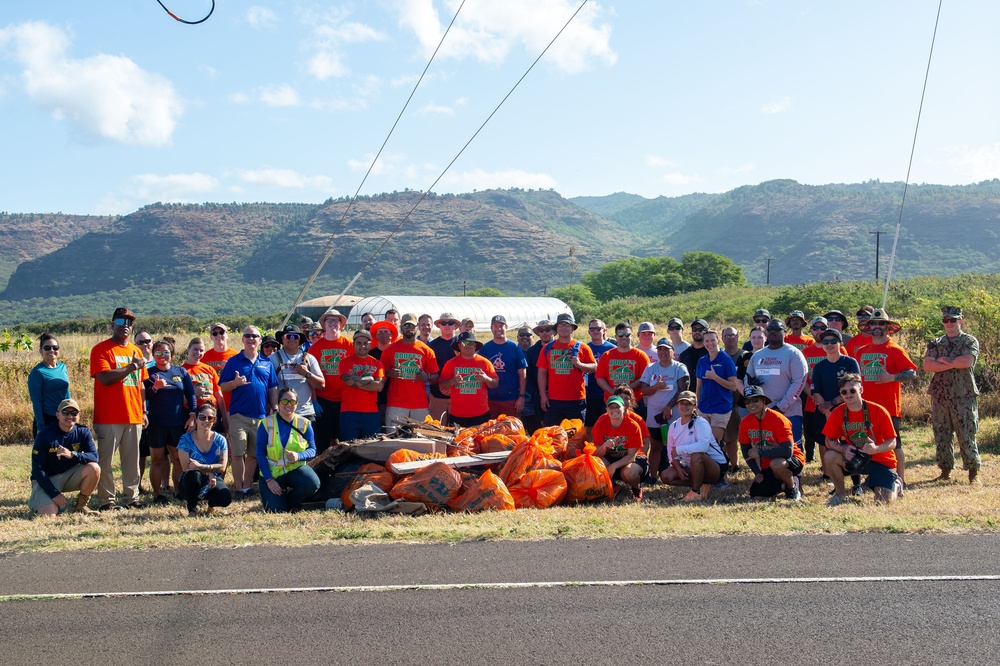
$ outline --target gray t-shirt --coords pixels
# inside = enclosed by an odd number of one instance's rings
[[[310,417],[315,415],[315,410],[313,404],[313,390],[304,377],[295,372],[294,367],[301,363],[305,363],[310,373],[315,376],[323,374],[318,362],[314,356],[300,351],[292,355],[287,355],[283,348],[279,349],[269,357],[275,367],[279,388],[287,386],[295,390],[297,398],[296,412],[299,416]]]
[[[778,409],[787,417],[802,416],[802,406],[800,395],[808,380],[808,364],[801,351],[789,344],[784,344],[776,350],[766,347],[754,353],[747,367],[747,377],[754,377],[758,379],[766,396],[772,400],[771,407]]]
[[[678,393],[678,382],[681,378],[689,376],[685,365],[677,361],[671,361],[671,365],[665,368],[657,361],[647,366],[640,379],[642,383],[651,386],[658,383],[662,378],[667,388],[648,394],[644,392],[644,399],[647,405],[646,425],[651,428],[657,428],[661,425],[655,421],[655,416],[661,413],[665,407]],[[672,410],[672,420],[679,417],[676,406]]]

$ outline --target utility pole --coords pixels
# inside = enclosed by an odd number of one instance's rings
[[[463,296],[464,298],[467,294],[466,292],[467,284],[467,280],[463,280]]]
[[[769,286],[770,284],[770,268],[773,258],[768,257],[766,260],[767,264],[766,273],[766,285]]]
[[[880,247],[880,238],[881,234],[889,232],[883,231],[870,231],[869,234],[876,236],[876,260],[875,277],[875,281],[878,282],[879,280],[879,269]]]

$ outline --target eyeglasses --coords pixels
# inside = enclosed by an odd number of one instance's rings
[[[199,414],[197,417],[198,420],[204,422],[212,422],[216,421],[216,417],[210,416],[206,414]]]
[[[60,347],[57,345],[43,345],[42,348],[43,351],[59,351]]]
[[[220,330],[215,330],[211,332],[211,336],[214,337],[226,335],[226,331]]]
[[[262,337],[258,334],[250,334],[244,333],[242,337],[245,338],[252,339],[256,339]]]
[[[63,409],[60,413],[66,416],[72,417],[76,417],[80,414],[79,410],[69,408]]]
[[[959,320],[956,318],[948,317],[944,317],[942,320],[943,323],[955,323]]]
[[[113,319],[113,325],[120,327],[129,326],[132,324],[132,320],[124,318]]]
[[[813,325],[812,327],[811,325],[811,330],[816,330],[823,331],[827,330],[828,326],[818,325]]]
[[[857,394],[861,392],[858,388],[852,388],[848,390],[840,390],[840,395],[844,396]]]
[[[154,352],[154,356],[161,357],[168,357],[172,354],[167,350],[159,350],[161,351],[156,351]]]
[[[838,315],[830,315],[826,317],[828,321],[834,321],[843,322],[844,320],[843,318]]]
[[[141,340],[137,340],[134,342],[138,345],[143,345],[150,344],[152,343],[152,339],[145,339]]]
[[[286,339],[298,340],[301,337],[297,334],[291,333],[287,333],[282,337]]]
[[[675,330],[680,330],[683,328],[680,326],[672,325],[667,327],[668,330],[677,331]]]
[[[294,399],[283,398],[279,401],[281,405],[297,405],[297,401],[298,400]]]
[[[693,332],[703,332],[707,331],[707,329],[699,326],[700,327],[692,327],[691,330]]]
[[[589,327],[588,331],[601,331],[606,329],[603,327],[597,326],[596,326]]]

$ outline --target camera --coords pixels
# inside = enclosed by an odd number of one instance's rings
[[[871,454],[865,453],[859,448],[855,446],[852,459],[846,461],[845,468],[846,472],[851,475],[860,473],[872,458]]]

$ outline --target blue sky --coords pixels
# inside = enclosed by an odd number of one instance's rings
[[[103,2],[7,0],[0,11],[0,211],[124,214],[153,201],[316,201],[353,194],[453,13],[459,0],[219,1],[214,15],[202,26],[183,26],[166,15],[155,1]],[[904,180],[937,5],[927,0],[698,2],[592,0],[436,188],[439,193],[496,187],[552,188],[566,196],[632,192],[648,197],[722,191],[779,177],[814,183]],[[579,4],[570,0],[469,0],[362,192],[368,193],[428,187]],[[911,182],[962,184],[1000,177],[1000,98],[994,66],[1000,59],[1000,3],[970,0],[944,3]],[[171,0],[167,6],[185,18],[204,14],[208,0]]]

